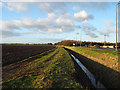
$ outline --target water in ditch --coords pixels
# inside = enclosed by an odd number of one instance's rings
[[[94,75],[80,62],[75,56],[71,54],[71,55],[73,58],[81,68],[86,74],[95,88],[98,89],[102,88],[102,89],[106,90],[105,86],[99,81],[95,79]]]

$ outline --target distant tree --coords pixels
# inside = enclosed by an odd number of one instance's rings
[[[73,42],[74,43],[76,44],[77,42],[77,46],[81,46],[80,45],[81,42],[80,41],[70,40],[63,40],[63,41],[55,43],[54,45],[60,45],[69,46],[73,46]],[[87,45],[92,46],[97,44],[101,46],[105,45],[104,44],[104,42],[94,42],[86,41],[82,41],[82,44],[81,45],[83,46]],[[105,44],[110,45],[114,45],[115,47],[115,43],[111,43],[109,42]]]
[[[54,45],[51,43],[47,43],[47,45]]]

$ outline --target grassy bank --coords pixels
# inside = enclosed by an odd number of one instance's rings
[[[103,85],[107,88],[118,88],[119,86],[119,77],[120,73],[108,67],[103,64],[100,64],[98,61],[97,63],[95,58],[94,60],[89,58],[87,57],[89,56],[82,55],[78,53],[75,51],[65,48],[68,52],[72,54],[77,58],[79,59],[82,64],[86,67],[87,67],[88,70],[93,74],[96,79],[97,82],[98,80],[103,83]]]
[[[77,47],[65,47],[70,49],[74,51],[75,51],[80,54],[85,56],[93,60],[106,66],[114,70],[118,71],[118,53],[116,52],[106,50],[96,49],[91,48]]]
[[[71,58],[67,52],[63,48],[59,47],[57,48],[56,48],[41,54],[24,60],[14,64],[11,64],[7,66],[3,67],[3,88],[82,88],[82,86],[78,83],[75,81],[74,76],[75,71],[74,66],[74,65]]]

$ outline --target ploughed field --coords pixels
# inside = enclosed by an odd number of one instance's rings
[[[70,55],[72,54],[77,58],[78,58],[81,63],[95,76],[96,80],[102,82],[103,85],[107,88],[111,88],[111,87],[115,88],[118,87],[118,76],[120,75],[119,70],[119,68],[118,53],[104,50],[93,49],[78,47],[66,47],[44,46],[3,46],[3,57],[2,78],[2,84],[3,88],[74,88],[89,89],[94,88],[89,79],[87,76],[73,59]]]
[[[2,84],[3,88],[83,88],[81,84],[77,82],[75,78],[76,72],[74,66],[74,64],[70,56],[66,50],[64,48],[60,47],[57,47],[42,53],[35,56],[30,57],[16,62],[17,63],[8,64],[10,65],[3,66],[2,81],[3,79]]]
[[[52,49],[56,47],[54,46],[19,46],[7,45],[3,45],[2,48],[2,63],[3,67],[5,65],[7,65],[18,61],[29,57],[32,56],[39,54]]]

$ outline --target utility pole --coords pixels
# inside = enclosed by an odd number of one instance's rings
[[[106,35],[104,35],[104,47],[106,43]]]
[[[77,45],[77,35],[79,35],[78,31],[76,34],[76,47]]]
[[[117,9],[118,3],[116,6],[116,52],[117,50]]]
[[[81,30],[80,39],[80,46],[81,48],[82,38],[82,32]]]
[[[77,45],[77,32],[76,34],[76,47]]]
[[[117,26],[118,22],[117,20],[118,8],[119,4],[120,6],[120,0],[116,5],[116,52],[117,50]]]

